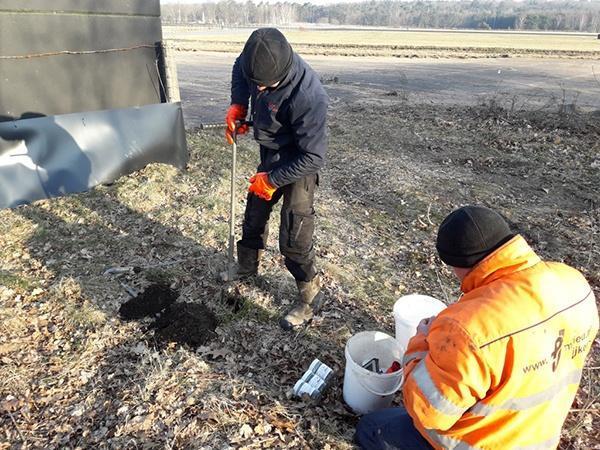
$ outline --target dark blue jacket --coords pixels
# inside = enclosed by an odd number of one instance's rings
[[[260,144],[261,162],[258,169],[269,173],[270,182],[278,187],[290,184],[308,175],[317,173],[324,164],[327,151],[327,130],[326,121],[328,98],[317,75],[307,63],[298,55],[294,54],[292,67],[289,73],[276,88],[260,92],[255,84],[243,75],[242,53],[236,60],[232,74],[231,103],[248,106],[248,99],[251,99],[251,114],[250,118],[253,122],[255,140]]]

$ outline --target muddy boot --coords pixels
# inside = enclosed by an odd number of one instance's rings
[[[314,315],[319,312],[323,304],[323,294],[321,290],[321,280],[318,274],[312,281],[306,282],[296,281],[299,293],[299,298],[292,306],[285,316],[281,318],[279,322],[281,327],[285,330],[291,330],[295,328],[303,326],[311,321]]]
[[[227,270],[220,273],[220,279],[225,282],[243,279],[257,274],[258,271],[259,261],[262,254],[262,250],[253,249],[242,246],[238,242],[237,247],[237,264],[235,264],[231,278]]]

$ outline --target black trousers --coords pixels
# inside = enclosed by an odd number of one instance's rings
[[[363,416],[357,425],[355,436],[355,441],[362,450],[433,450],[433,448],[429,443],[420,433],[415,426],[412,419],[403,407],[395,407],[381,410],[370,413]]]
[[[285,265],[292,275],[297,281],[311,281],[316,274],[313,238],[315,224],[314,195],[318,181],[318,173],[306,177],[292,184],[278,188],[269,202],[252,194],[248,195],[243,224],[242,238],[238,243],[245,247],[255,249],[265,249],[268,233],[268,222],[274,205],[283,197],[283,203],[281,211],[281,221],[279,233],[279,248],[285,259]]]

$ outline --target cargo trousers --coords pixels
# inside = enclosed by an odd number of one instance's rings
[[[316,276],[315,257],[313,238],[315,223],[314,196],[318,182],[319,174],[311,174],[291,184],[280,187],[275,192],[271,200],[267,201],[252,194],[248,194],[242,230],[242,238],[238,243],[246,248],[257,249],[265,249],[268,235],[268,223],[273,208],[283,197],[283,204],[281,210],[281,220],[279,232],[279,247],[282,254],[285,258],[285,265],[296,281],[309,282]]]

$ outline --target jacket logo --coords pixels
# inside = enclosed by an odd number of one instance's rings
[[[277,113],[278,111],[278,107],[276,104],[272,102],[268,102],[267,104],[267,108],[273,113]]]
[[[552,355],[553,359],[552,369],[554,373],[555,372],[559,362],[560,361],[562,345],[563,345],[564,329],[563,329],[559,331],[559,334],[555,342],[554,346],[554,350],[551,355]]]

